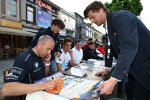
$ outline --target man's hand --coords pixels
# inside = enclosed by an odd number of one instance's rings
[[[73,51],[70,49],[68,52],[70,55],[71,56],[73,56]]]
[[[44,89],[42,90],[48,90],[53,89],[58,86],[58,81],[56,80],[50,80],[48,81],[43,83]]]
[[[101,84],[98,88],[99,89],[96,89],[101,91],[100,94],[101,95],[105,95],[112,94],[113,91],[115,86],[118,82],[117,79],[111,77],[111,78],[106,81],[102,83]]]
[[[108,74],[109,73],[109,69],[107,69],[105,68],[104,70],[100,71],[95,74],[97,76],[101,76],[102,75],[103,76]]]
[[[56,56],[59,58],[61,55],[61,53],[60,52],[56,52]]]
[[[51,55],[50,54],[44,57],[44,59],[45,63],[49,63],[51,58]]]

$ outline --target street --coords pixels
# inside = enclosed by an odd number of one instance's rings
[[[2,87],[4,82],[3,81],[3,71],[7,69],[8,69],[12,68],[10,67],[13,66],[14,59],[13,58],[9,59],[6,59],[2,60],[4,59],[0,60],[0,89]]]

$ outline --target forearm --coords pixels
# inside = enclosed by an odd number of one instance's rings
[[[9,83],[5,83],[2,90],[2,95],[9,96],[17,96],[26,94],[34,92],[40,90],[44,90],[44,87],[42,83],[28,84],[21,83],[17,82],[11,82]]]
[[[71,58],[70,63],[69,61],[70,66],[74,66],[77,65],[74,60],[73,56],[71,54]]]
[[[63,72],[62,71],[62,64],[61,63],[57,63],[58,72],[59,71]]]

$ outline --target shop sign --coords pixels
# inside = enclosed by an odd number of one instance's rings
[[[37,10],[37,14],[36,19],[37,20],[36,23],[38,26],[46,28],[51,26],[52,17],[52,13],[48,13],[42,10]]]
[[[37,3],[39,7],[44,8],[50,11],[52,10],[52,7],[48,4],[47,4],[41,0],[38,0]]]
[[[2,19],[0,19],[0,26],[4,26],[13,28],[22,29],[22,23],[21,23],[14,21]]]

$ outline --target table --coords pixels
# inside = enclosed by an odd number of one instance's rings
[[[90,90],[95,84],[103,79],[103,77],[95,76],[95,72],[96,74],[97,70],[101,70],[105,68],[103,64],[105,63],[103,61],[101,65],[101,61],[99,64],[97,60],[96,59],[95,63],[92,63],[95,61],[91,61],[84,63],[82,63],[81,66],[87,66],[87,72],[85,76],[81,77],[77,77],[70,74],[70,69],[66,71],[65,72],[66,76],[65,74],[63,77],[61,75],[61,73],[58,73],[43,79],[42,81],[38,81],[36,82],[41,82],[51,79],[52,77],[56,78],[54,77],[59,77],[59,76],[61,77],[64,79],[64,85],[60,93],[58,94],[60,95],[57,95],[45,92],[46,91],[38,91],[27,95],[27,96],[26,100],[32,100],[30,99],[35,100],[33,99],[38,100],[40,99],[36,99],[37,97],[42,99],[39,100],[49,100],[47,99],[54,100],[69,100],[75,97],[79,97],[82,94]]]
[[[33,93],[27,94],[26,99],[27,100],[69,100],[61,96],[49,93],[45,91],[38,91]]]

